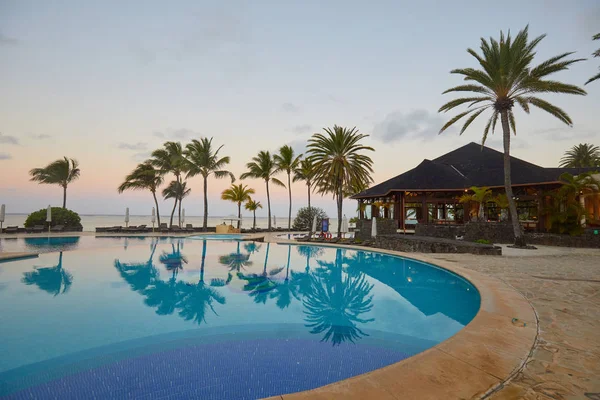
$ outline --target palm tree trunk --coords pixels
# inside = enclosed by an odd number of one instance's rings
[[[270,197],[268,180],[265,180],[266,184],[267,199],[268,211],[268,231],[271,231],[272,226],[271,223],[271,216]]]
[[[157,200],[155,191],[152,191],[152,193],[154,200],[156,208],[156,212],[158,224],[159,228],[161,223],[160,220],[160,215],[159,206]]]
[[[207,243],[205,239],[203,242],[202,252],[201,265],[200,282],[204,283],[204,273],[205,263],[206,253]]]
[[[207,188],[207,177],[203,175],[203,180],[204,200],[204,206],[203,227],[203,231],[206,232],[207,230],[207,223],[208,209]]]
[[[506,110],[501,112],[501,120],[503,131],[504,163],[504,182],[506,195],[508,199],[510,213],[515,239],[514,245],[517,247],[525,247],[526,245],[522,227],[519,221],[515,200],[513,194],[511,180],[510,148],[510,130],[508,117],[508,113]]]
[[[291,185],[291,181],[290,172],[287,173],[288,177],[288,186],[289,202],[288,221],[288,231],[291,230],[291,222],[292,202],[292,198]]]
[[[270,243],[269,241],[267,244],[267,249],[266,249],[264,265],[263,275],[266,276],[267,266],[269,253]]]
[[[340,238],[341,236],[341,229],[342,217],[343,197],[343,189],[342,185],[340,185],[337,202],[338,214],[338,220],[337,237]]]
[[[237,229],[240,229],[241,225],[241,202],[238,202],[238,214]]]
[[[181,214],[182,202],[182,198],[179,199],[178,210],[179,226],[181,229]]]
[[[256,228],[256,209],[254,209],[253,212],[253,230],[257,229]]]
[[[62,208],[65,209],[66,209],[66,205],[67,191],[67,187],[65,184],[63,187],[63,204]]]
[[[176,197],[175,199],[174,206],[172,210],[172,212],[170,217],[170,221],[169,228],[172,226],[173,226],[173,220],[175,211],[178,203],[178,199]]]
[[[308,193],[308,204],[309,214],[310,216],[311,200],[311,186],[310,182],[307,183]]]

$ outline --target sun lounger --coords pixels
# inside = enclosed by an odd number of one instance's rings
[[[188,232],[195,232],[195,230],[192,224],[186,224],[185,231]]]
[[[159,229],[160,232],[163,233],[168,233],[169,231],[169,227],[168,229],[167,223],[161,223]]]
[[[9,234],[18,233],[19,228],[17,227],[19,226],[9,226],[4,229],[5,233]]]
[[[137,232],[142,233],[146,233],[148,229],[147,230],[147,225],[141,225],[137,227]]]
[[[64,230],[64,225],[57,225],[51,228],[51,232],[63,232]]]
[[[178,225],[172,225],[169,232],[178,233],[184,232],[183,228],[182,230]]]
[[[32,232],[35,233],[41,233],[45,231],[45,226],[43,225],[36,225],[32,228]]]
[[[108,233],[116,233],[121,231],[122,227],[120,226],[112,226],[114,227],[107,228],[106,231]]]

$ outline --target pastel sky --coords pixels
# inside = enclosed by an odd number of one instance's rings
[[[285,143],[302,152],[309,135],[333,124],[355,127],[371,136],[366,142],[374,147],[375,181],[379,182],[462,145],[481,138],[483,119],[460,137],[456,130],[436,135],[449,115],[437,115],[437,109],[451,97],[440,93],[462,81],[448,72],[453,68],[475,66],[465,49],[478,46],[480,37],[498,36],[500,29],[517,31],[529,23],[531,35],[548,34],[538,48],[538,62],[567,50],[589,59],[554,77],[579,86],[596,73],[600,60],[589,57],[600,44],[590,38],[600,31],[600,2],[596,1],[371,1],[175,1],[58,1],[0,0],[0,203],[6,203],[8,212],[27,212],[61,202],[61,188],[29,183],[28,171],[63,156],[79,159],[82,177],[69,188],[68,207],[83,213],[120,214],[127,205],[133,213],[147,214],[153,205],[149,192],[117,194],[116,189],[125,175],[166,139],[184,141],[203,136],[212,137],[232,159],[230,170],[239,177],[248,161],[261,149],[275,151]],[[529,115],[516,111],[518,133],[513,142],[513,155],[544,166],[556,166],[564,150],[582,141],[600,145],[600,81],[586,86],[588,97],[545,96],[571,114],[576,126],[570,128],[537,109]],[[228,181],[209,181],[211,215],[226,215],[235,212],[235,206],[218,198]],[[188,215],[201,215],[201,182],[197,177],[190,180],[192,195],[184,202]],[[272,205],[276,216],[287,214],[287,190],[273,189]],[[306,203],[305,186],[294,184],[294,210]],[[330,198],[315,198],[314,202],[333,216],[336,207]],[[248,180],[257,191],[256,198],[266,204],[264,182]],[[498,132],[489,143],[491,147],[501,148]],[[346,202],[345,212],[353,216],[356,205]]]

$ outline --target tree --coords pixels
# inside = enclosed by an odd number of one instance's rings
[[[312,207],[311,206],[311,195],[312,187],[313,183],[314,167],[312,160],[307,158],[300,161],[299,165],[294,169],[294,173],[293,182],[303,181],[306,183],[308,194],[308,208]]]
[[[66,208],[67,188],[70,183],[80,177],[80,171],[78,162],[74,159],[65,158],[59,159],[42,168],[35,168],[29,171],[29,174],[33,177],[29,180],[45,184],[60,185],[63,189],[63,204],[62,208]]]
[[[183,148],[180,142],[174,142],[168,141],[163,144],[163,148],[155,150],[151,153],[151,157],[148,161],[151,165],[155,166],[163,176],[171,172],[176,178],[176,182],[181,183],[181,176],[183,172],[185,172],[188,165],[184,158]],[[171,215],[169,226],[173,226],[173,220],[174,210]],[[174,211],[180,199],[175,196],[175,200]]]
[[[491,200],[492,196],[492,191],[487,187],[476,187],[474,186],[469,189],[474,193],[465,193],[460,197],[459,202],[464,204],[465,203],[474,202],[478,204],[478,212],[477,216],[479,221],[483,221],[485,218],[484,211],[485,211],[484,207],[487,201]]]
[[[470,114],[460,131],[461,135],[477,117],[488,109],[493,112],[483,131],[482,146],[491,130],[493,134],[499,117],[503,133],[504,159],[504,187],[509,200],[509,209],[515,237],[515,247],[526,247],[522,226],[519,222],[511,182],[510,137],[511,130],[516,135],[516,126],[514,114],[514,105],[518,104],[526,114],[530,113],[530,105],[549,113],[571,127],[573,122],[564,110],[536,96],[536,94],[557,93],[585,95],[585,91],[579,87],[552,80],[542,79],[556,72],[566,70],[570,65],[583,60],[579,59],[566,59],[573,53],[564,53],[549,59],[534,67],[530,65],[535,57],[535,48],[546,35],[540,36],[529,42],[528,37],[528,26],[516,35],[514,42],[509,32],[506,36],[501,32],[499,42],[492,38],[488,41],[482,37],[480,47],[482,55],[471,49],[466,50],[479,62],[482,69],[467,68],[451,70],[452,74],[464,75],[464,80],[471,83],[454,87],[443,92],[472,92],[476,94],[471,97],[458,98],[447,103],[440,108],[438,112],[446,112],[458,106],[468,103],[468,109],[452,118],[441,128],[440,133],[464,117]]]
[[[131,173],[126,176],[124,181],[118,188],[118,193],[122,193],[126,190],[149,190],[152,194],[155,204],[157,214],[158,224],[160,227],[160,213],[156,193],[159,187],[163,182],[163,176],[154,167],[150,162],[147,161],[137,165],[135,169]]]
[[[241,204],[244,202],[250,201],[251,199],[250,195],[255,193],[254,189],[250,188],[246,185],[241,184],[232,184],[230,188],[223,191],[221,195],[221,200],[228,200],[237,203],[238,209],[238,218],[237,227],[239,230],[241,223]]]
[[[598,79],[600,79],[600,72],[589,79],[586,83],[587,84],[594,81]],[[600,49],[597,49],[593,54],[594,57],[600,57]],[[595,40],[600,40],[600,33],[594,35],[592,39]]]
[[[291,183],[291,175],[294,170],[298,168],[302,154],[296,156],[292,147],[288,145],[283,145],[279,150],[279,154],[275,154],[273,158],[276,164],[277,168],[276,172],[285,172],[287,175],[287,182],[289,202],[288,221],[288,230],[292,229],[291,228],[292,196]]]
[[[186,149],[184,153],[188,164],[187,171],[187,177],[192,177],[197,175],[201,175],[203,179],[204,209],[203,226],[203,231],[207,230],[208,207],[207,188],[207,179],[211,175],[218,179],[230,177],[233,184],[235,180],[234,174],[224,169],[226,165],[230,163],[230,156],[219,157],[219,153],[223,146],[222,145],[215,149],[212,145],[212,139],[203,138],[199,141],[195,140],[186,145]]]
[[[256,210],[259,208],[263,208],[261,203],[252,199],[248,199],[245,205],[245,209],[253,212],[253,230],[256,229]]]
[[[269,183],[271,182],[274,184],[285,188],[285,185],[279,180],[273,177],[277,170],[276,164],[268,151],[260,151],[257,156],[253,157],[251,162],[247,163],[246,166],[249,172],[243,173],[240,177],[242,180],[247,178],[262,179],[265,181],[267,197],[268,215],[268,230],[271,231],[271,211],[270,202]]]
[[[176,208],[179,204],[179,226],[181,226],[181,204],[182,200],[190,194],[191,190],[190,188],[187,188],[187,183],[175,180],[170,182],[168,186],[164,190],[163,188],[162,194],[165,199],[176,199],[171,214],[169,227],[173,225],[173,219]]]
[[[315,215],[317,218],[317,227],[320,227],[322,223],[322,220],[328,218],[326,212],[322,209],[318,207],[314,207],[310,208],[306,207],[303,207],[299,209],[293,224],[293,230],[300,231],[309,231],[312,229],[312,225]]]
[[[371,147],[358,143],[370,135],[360,134],[356,128],[349,129],[335,125],[333,128],[324,128],[325,134],[314,134],[308,144],[308,152],[313,163],[315,172],[314,181],[320,193],[332,193],[337,202],[338,220],[337,234],[341,238],[341,230],[343,199],[350,189],[357,186],[364,187],[373,181],[371,175],[373,171],[371,158],[362,152],[375,150]]]
[[[559,167],[563,168],[584,167],[591,167],[600,166],[600,147],[591,144],[583,143],[574,146],[564,154],[560,161]]]

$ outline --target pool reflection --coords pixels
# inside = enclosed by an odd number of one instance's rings
[[[67,293],[73,282],[73,276],[62,267],[63,259],[63,252],[60,251],[57,265],[50,267],[35,267],[34,271],[24,273],[23,275],[22,282],[27,285],[36,285],[39,289],[55,296]]]

